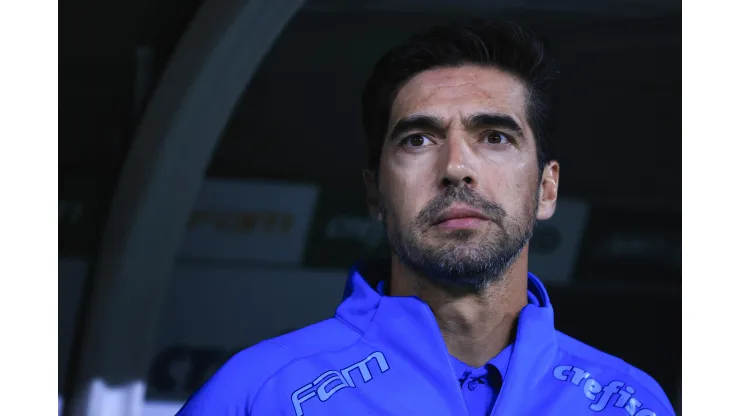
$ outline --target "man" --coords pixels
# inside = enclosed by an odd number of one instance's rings
[[[344,300],[333,318],[256,345],[237,354],[187,402],[180,415],[570,415],[674,415],[663,390],[648,375],[622,361],[579,342],[553,329],[553,311],[542,283],[528,272],[528,244],[536,221],[549,219],[555,211],[559,181],[559,164],[547,158],[545,145],[552,104],[553,62],[541,42],[528,31],[509,23],[473,23],[432,29],[391,50],[377,64],[363,94],[363,119],[370,146],[372,168],[364,173],[371,215],[385,225],[392,250],[390,263],[382,267],[361,263],[351,271]]]

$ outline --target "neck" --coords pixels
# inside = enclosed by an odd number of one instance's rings
[[[498,354],[513,341],[518,316],[521,310],[527,303],[527,247],[502,278],[487,287],[480,293],[453,294],[448,289],[432,283],[402,264],[397,257],[393,256],[391,270],[391,281],[389,293],[392,296],[416,296],[428,304],[435,316],[450,354],[469,365],[479,367]]]

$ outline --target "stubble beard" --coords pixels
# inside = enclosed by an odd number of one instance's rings
[[[449,188],[443,193],[436,197],[425,206],[411,223],[402,229],[398,226],[397,217],[392,206],[381,197],[380,209],[390,246],[401,263],[429,282],[456,291],[480,293],[490,286],[502,280],[531,238],[536,222],[536,211],[539,188],[533,202],[525,206],[520,216],[512,217],[499,205],[483,198],[468,188]],[[484,228],[456,230],[442,234],[431,227],[432,221],[454,203],[462,203],[480,210],[493,219]]]

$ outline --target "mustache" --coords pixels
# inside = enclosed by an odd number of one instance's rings
[[[480,211],[501,226],[507,212],[498,204],[492,201],[487,200],[468,187],[449,187],[442,193],[436,196],[424,206],[415,220],[416,225],[430,224],[436,220],[451,206],[456,203],[462,203]]]

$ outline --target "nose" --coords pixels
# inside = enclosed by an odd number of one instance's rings
[[[447,151],[443,157],[444,167],[442,170],[441,186],[444,188],[451,186],[464,186],[477,187],[477,176],[474,169],[473,162],[473,156],[469,147],[465,140],[460,138],[449,138],[445,146]]]

